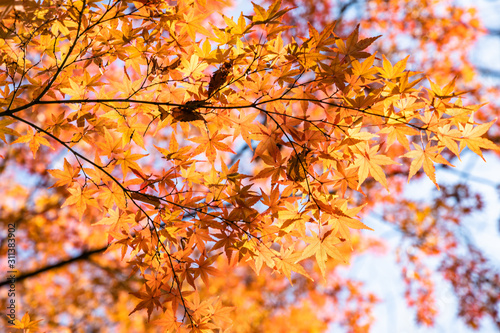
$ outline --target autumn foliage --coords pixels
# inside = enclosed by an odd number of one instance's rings
[[[459,299],[459,315],[471,327],[478,327],[482,317],[492,318],[500,328],[499,306],[500,278],[477,248],[460,242],[456,230],[462,217],[479,208],[480,199],[463,187],[438,184],[435,167],[449,167],[468,150],[482,158],[485,150],[498,151],[498,146],[486,136],[496,119],[482,108],[478,87],[464,87],[465,71],[455,71],[451,60],[428,72],[416,70],[414,59],[384,49],[394,38],[371,33],[384,28],[382,13],[373,21],[326,20],[312,23],[315,12],[311,3],[253,3],[253,11],[234,18],[221,14],[229,4],[216,0],[196,1],[26,1],[4,6],[0,29],[0,170],[1,184],[0,223],[5,230],[10,222],[17,225],[17,259],[20,272],[18,328],[65,332],[185,332],[264,332],[321,332],[333,323],[353,332],[368,331],[373,321],[372,311],[378,296],[363,290],[363,283],[343,277],[337,268],[348,267],[351,258],[364,252],[379,252],[384,244],[370,236],[370,226],[362,220],[379,202],[384,204],[383,218],[409,239],[417,252],[402,252],[400,262],[407,284],[407,301],[415,309],[419,324],[432,326],[436,315],[432,277],[426,273],[425,258],[443,255],[439,273],[452,284]],[[407,181],[426,176],[441,190],[433,203],[412,202],[401,195]],[[448,54],[450,45],[439,32],[428,37]],[[467,34],[479,25],[472,20],[462,27]],[[393,2],[369,1],[380,8]],[[438,21],[418,21],[424,28]]]

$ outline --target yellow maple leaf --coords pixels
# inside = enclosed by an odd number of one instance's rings
[[[416,149],[409,152],[403,155],[403,157],[413,158],[411,164],[408,179],[408,183],[410,180],[422,166],[427,176],[430,178],[439,190],[439,186],[436,181],[435,172],[434,162],[448,165],[453,166],[449,163],[439,154],[437,146],[430,147],[430,141],[423,150],[418,144],[412,143]]]
[[[463,137],[460,143],[460,151],[464,148],[464,144],[472,151],[485,160],[481,152],[481,148],[487,149],[500,150],[500,148],[491,141],[485,138],[480,137],[485,134],[488,130],[496,121],[496,119],[488,123],[481,124],[474,127],[473,124],[473,114],[471,114],[469,121],[464,125],[459,124],[459,128],[462,133]]]
[[[143,157],[148,156],[148,154],[144,155],[145,154],[132,154],[130,150],[126,150],[118,159],[117,157],[117,164],[121,165],[124,178],[126,177],[130,168],[138,169],[138,170],[142,169],[140,167],[135,161]]]
[[[375,180],[383,185],[388,190],[387,181],[383,170],[380,165],[398,164],[386,156],[381,154],[377,154],[378,148],[379,150],[379,145],[376,145],[370,148],[367,143],[363,152],[355,154],[355,159],[354,166],[359,167],[358,172],[359,179],[358,188],[370,174]]]
[[[38,323],[44,319],[42,319],[34,321],[31,321],[28,311],[24,315],[21,320],[15,319],[14,324],[13,326],[9,326],[9,327],[14,328],[26,330],[36,330],[37,328]]]
[[[292,285],[291,274],[292,271],[296,272],[306,277],[312,281],[314,281],[304,268],[304,267],[297,263],[300,259],[302,253],[293,252],[293,248],[291,246],[288,250],[282,251],[281,255],[277,257],[275,261],[277,269],[283,273],[287,277]]]
[[[341,240],[331,234],[326,234],[322,237],[319,237],[312,231],[313,237],[306,237],[306,241],[310,241],[308,245],[303,251],[301,257],[298,261],[308,258],[314,255],[323,277],[325,277],[326,268],[325,264],[328,258],[328,256],[342,262],[346,262],[345,258],[342,256],[341,252],[337,249],[336,245],[341,243]]]

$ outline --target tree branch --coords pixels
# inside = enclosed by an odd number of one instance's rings
[[[17,282],[21,281],[54,269],[62,267],[81,260],[86,260],[94,254],[101,253],[105,251],[109,247],[105,246],[103,247],[83,252],[78,256],[65,260],[59,262],[55,264],[43,267],[37,270],[31,272],[25,273],[15,278]],[[0,281],[0,287],[10,284],[12,282],[9,280]]]

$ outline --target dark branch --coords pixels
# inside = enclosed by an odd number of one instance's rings
[[[103,252],[107,249],[107,245],[103,247],[83,252],[78,256],[65,260],[59,262],[53,265],[46,266],[39,269],[31,272],[25,273],[15,278],[17,283],[18,282],[26,279],[43,273],[48,271],[62,267],[81,260],[87,260],[91,255]],[[0,287],[10,284],[12,282],[9,280],[0,281]]]

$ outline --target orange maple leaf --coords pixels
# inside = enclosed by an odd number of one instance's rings
[[[181,322],[177,321],[177,319],[171,310],[167,309],[161,317],[162,318],[152,321],[151,323],[158,326],[163,327],[166,331],[167,332],[177,332],[181,324]]]
[[[40,132],[36,132],[31,128],[29,128],[27,134],[18,138],[18,139],[13,142],[12,143],[12,144],[17,143],[22,143],[29,142],[29,146],[33,154],[34,159],[35,157],[40,145],[44,145],[54,150],[54,149],[48,141],[44,136],[45,134]]]
[[[123,154],[120,154],[120,157],[117,157],[117,164],[120,164],[121,166],[124,178],[127,176],[128,172],[132,168],[138,170],[140,169],[140,167],[135,161],[143,157],[148,156],[148,154],[132,154],[130,150],[126,150]]]
[[[217,257],[218,256],[213,256],[209,258],[203,256],[199,259],[195,260],[195,262],[198,266],[198,267],[195,271],[195,278],[199,276],[200,276],[202,280],[207,287],[208,289],[209,285],[209,279],[208,274],[215,276],[223,276],[223,273],[215,268],[216,267],[211,266],[214,261]]]
[[[236,154],[228,145],[222,142],[222,140],[231,135],[228,134],[218,134],[218,131],[216,131],[211,137],[209,133],[205,133],[203,136],[199,137],[189,138],[190,141],[198,143],[198,147],[194,150],[193,155],[194,156],[204,152],[209,162],[214,163],[217,155],[217,150],[221,151],[230,152]]]
[[[64,203],[61,207],[72,205],[76,205],[76,206],[80,219],[82,218],[83,214],[86,209],[88,205],[98,207],[96,200],[92,197],[96,192],[96,190],[90,189],[87,187],[83,187],[83,191],[81,186],[79,184],[71,188],[68,188],[68,190],[71,194]]]
[[[54,187],[63,186],[67,185],[69,187],[73,184],[74,180],[74,178],[78,177],[80,171],[80,167],[74,168],[73,167],[65,158],[64,161],[64,171],[55,169],[53,170],[47,170],[52,176],[59,179],[51,188]]]
[[[141,291],[136,293],[131,293],[135,296],[143,300],[134,308],[134,309],[129,315],[139,310],[143,309],[147,309],[148,317],[148,322],[155,307],[157,308],[161,308],[161,304],[160,300],[161,294],[161,290],[157,289],[152,289],[146,284],[144,285],[145,291]]]

